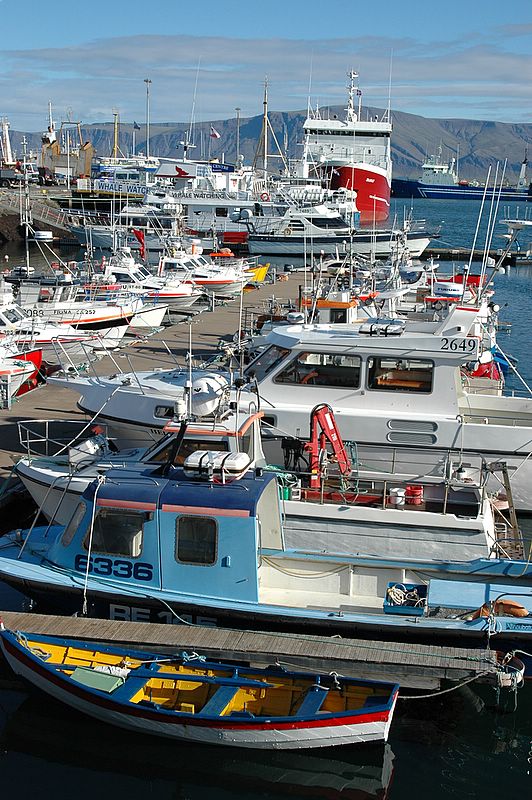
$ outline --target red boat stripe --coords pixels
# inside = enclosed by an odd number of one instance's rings
[[[150,502],[131,501],[107,499],[103,498],[98,498],[96,502],[96,506],[101,506],[119,508],[125,508],[145,510],[156,510],[157,506],[156,503]]]
[[[162,512],[176,512],[211,516],[215,515],[220,516],[247,517],[251,516],[249,510],[245,510],[220,508],[193,506],[178,505],[162,504]]]

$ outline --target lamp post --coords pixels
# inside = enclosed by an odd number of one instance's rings
[[[150,86],[152,82],[148,77],[143,81],[146,85],[146,156],[149,160],[150,152],[149,148],[150,132]]]
[[[237,164],[239,163],[240,151],[240,113],[241,109],[237,106],[235,110],[236,112],[236,158]]]

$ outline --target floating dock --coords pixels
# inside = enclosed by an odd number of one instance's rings
[[[12,630],[121,645],[166,653],[190,651],[222,660],[251,662],[256,665],[277,663],[290,669],[300,668],[384,681],[396,681],[404,688],[438,690],[444,680],[458,684],[472,680],[494,681],[497,671],[496,651],[379,641],[275,632],[257,632],[192,625],[136,622],[0,611],[5,626]]]
[[[422,253],[421,260],[425,261],[431,258],[444,261],[461,261],[468,263],[471,258],[471,249],[455,248],[429,248]],[[503,258],[502,266],[516,266],[516,253],[510,253]],[[472,260],[476,262],[481,262],[485,256],[484,250],[474,250]],[[496,262],[501,258],[502,251],[494,250],[490,250],[488,256]]]

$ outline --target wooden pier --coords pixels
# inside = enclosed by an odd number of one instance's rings
[[[6,612],[0,612],[7,627],[38,633],[46,633],[82,639],[124,643],[157,651],[196,651],[216,658],[271,663],[276,660],[283,665],[399,682],[403,687],[430,690],[439,689],[443,681],[451,681],[457,685],[465,680],[495,677],[496,669],[495,653],[482,650],[315,636],[244,631],[183,625],[167,625]],[[235,300],[197,315],[187,324],[172,325],[151,338],[140,340],[123,351],[106,357],[92,366],[90,372],[102,375],[134,369],[173,368],[177,362],[185,364],[192,337],[194,359],[200,360],[216,353],[220,339],[230,340],[238,328],[240,316],[239,301]],[[24,452],[18,440],[16,422],[26,419],[85,419],[76,406],[77,395],[70,390],[50,384],[21,397],[9,411],[0,411],[0,477],[10,474],[12,463]],[[282,304],[298,296],[298,287],[304,280],[301,274],[290,274],[274,284],[265,284],[244,295],[243,317],[248,318],[277,302]],[[8,520],[7,514],[2,512],[4,523]]]
[[[0,611],[5,626],[13,630],[128,646],[166,653],[188,651],[223,660],[251,662],[256,665],[277,663],[288,668],[331,672],[376,680],[396,681],[404,688],[438,690],[444,680],[459,684],[467,680],[494,680],[497,670],[496,651],[403,643],[275,632],[244,631],[193,625],[177,625],[58,616]]]
[[[421,259],[425,261],[431,258],[444,261],[461,261],[468,264],[471,257],[471,249],[455,248],[432,248],[428,247],[422,254]],[[502,266],[515,266],[516,262],[516,253],[509,253],[504,258],[502,262]],[[486,253],[482,250],[474,250],[472,260],[478,262],[483,260]],[[496,250],[490,250],[488,256],[493,258],[497,263],[502,254],[502,251]]]

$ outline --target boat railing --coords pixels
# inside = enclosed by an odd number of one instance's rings
[[[88,438],[93,437],[96,433],[107,436],[107,427],[99,422],[96,430],[93,424],[83,419],[78,420],[66,419],[30,419],[17,422],[19,441],[26,457],[30,460],[35,458],[50,457],[56,457],[64,454],[67,460],[68,450]]]
[[[500,415],[494,414],[488,411],[484,412],[480,410],[476,412],[468,410],[462,413],[461,417],[463,422],[487,425],[497,425],[511,427],[516,427],[520,426],[527,427],[532,427],[532,414],[520,414],[517,412],[511,412],[507,415]]]
[[[461,377],[462,387],[467,394],[476,394],[498,396],[502,396],[504,388],[504,380],[502,379],[484,378],[472,377],[462,372]]]
[[[284,500],[298,500],[320,504],[332,504],[352,506],[363,506],[385,510],[407,510],[473,519],[482,512],[484,492],[473,484],[451,478],[438,480],[393,478],[387,481],[356,477],[346,480],[330,474],[323,478],[318,488],[310,488],[306,485],[311,473],[297,473],[297,477],[287,473],[280,475],[281,495]],[[504,537],[509,536],[509,531],[504,529]]]

